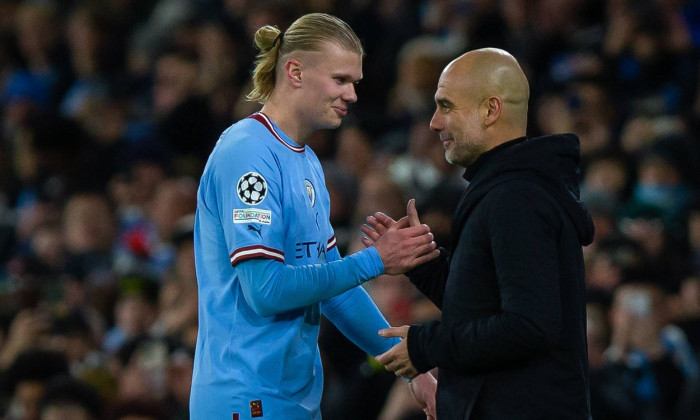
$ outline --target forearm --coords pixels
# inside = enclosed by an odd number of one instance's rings
[[[310,305],[331,298],[383,273],[383,266],[376,249],[370,248],[338,260],[321,264],[294,266],[267,259],[251,259],[236,265],[235,269],[248,304],[260,315],[265,317]]]
[[[472,371],[485,370],[515,361],[528,359],[550,348],[554,343],[554,335],[547,332],[531,321],[522,316],[510,313],[504,313],[497,315],[463,323],[447,324],[437,321],[422,325],[414,325],[409,329],[407,341],[410,358],[414,365],[421,373],[435,367]]]
[[[362,287],[356,287],[348,291],[332,298],[322,303],[322,312],[344,335],[365,352],[373,356],[383,353],[388,350],[400,341],[398,338],[389,339],[378,336],[378,330],[390,327],[384,317],[366,292]]]

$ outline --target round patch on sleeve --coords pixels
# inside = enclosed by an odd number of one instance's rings
[[[248,172],[239,179],[237,185],[237,192],[240,199],[243,203],[250,205],[256,205],[262,202],[266,197],[268,189],[266,179],[261,174],[254,172]]]

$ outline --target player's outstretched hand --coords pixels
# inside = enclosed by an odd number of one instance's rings
[[[367,218],[368,224],[361,227],[366,237],[362,238],[363,245],[376,247],[384,264],[386,274],[402,274],[415,267],[436,258],[440,255],[429,227],[420,223],[415,206],[415,200],[410,199],[407,206],[407,216],[397,221],[380,212]]]
[[[380,236],[385,233],[391,228],[398,223],[399,227],[414,226],[420,225],[420,223],[415,204],[415,199],[410,199],[407,205],[407,215],[398,221],[396,221],[387,215],[381,212],[377,212],[366,218],[367,223],[360,228],[366,236],[362,240],[363,244],[368,247],[373,245]]]

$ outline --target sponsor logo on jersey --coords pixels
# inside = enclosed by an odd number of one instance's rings
[[[316,200],[315,193],[315,189],[313,185],[310,180],[306,179],[305,178],[305,183],[306,191],[310,201],[312,208],[315,204],[315,198]]]
[[[256,205],[262,202],[266,197],[268,190],[266,179],[260,174],[256,172],[248,172],[239,179],[237,185],[237,191],[239,199],[244,203],[250,205]]]
[[[327,244],[322,242],[310,241],[304,241],[295,243],[295,255],[296,259],[300,259],[315,258],[325,260],[327,251]]]
[[[251,224],[250,223],[247,227],[247,230],[252,231],[258,234],[259,238],[262,239],[262,227]]]
[[[249,209],[233,209],[233,223],[237,224],[240,223],[257,223],[261,224],[270,225],[271,223],[271,211],[259,209],[251,208]]]

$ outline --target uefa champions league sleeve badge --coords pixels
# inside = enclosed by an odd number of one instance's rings
[[[239,199],[244,203],[250,205],[256,205],[262,202],[266,197],[268,190],[266,179],[260,174],[256,172],[248,172],[239,179],[237,185],[237,191]]]

